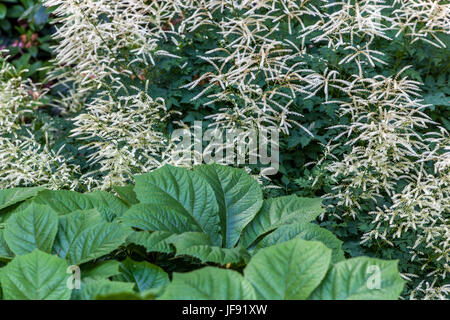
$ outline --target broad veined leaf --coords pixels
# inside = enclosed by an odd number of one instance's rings
[[[230,263],[240,263],[249,260],[250,256],[246,249],[240,246],[232,248],[224,248],[212,245],[208,235],[196,232],[188,232],[180,235],[175,235],[169,238],[167,242],[173,245],[176,249],[177,256],[184,255],[192,256],[200,260],[204,263],[209,262],[217,263],[223,265]]]
[[[307,299],[308,297],[320,283],[325,276],[329,267],[331,260],[331,250],[327,248],[324,244],[314,241],[308,241],[298,238],[267,248],[262,249],[254,255],[244,270],[245,278],[253,285],[258,299],[282,300],[286,299],[291,300],[298,300]]]
[[[31,200],[36,203],[48,205],[56,212],[60,215],[64,215],[76,211],[82,211],[94,209],[101,213],[105,220],[111,221],[116,217],[121,215],[129,208],[121,200],[109,193],[102,191],[94,191],[96,192],[82,194],[77,192],[65,190],[44,190]]]
[[[157,231],[151,233],[147,232],[133,232],[127,239],[127,243],[131,243],[142,246],[149,252],[172,253],[174,250],[171,245],[166,240],[173,236],[173,232]]]
[[[254,179],[243,170],[215,164],[198,166],[194,171],[199,173],[206,179],[213,189],[219,206],[219,210],[221,233],[223,241],[222,246],[228,248],[234,247],[238,241],[241,233],[245,226],[251,221],[261,208],[263,201],[262,191],[256,180]]]
[[[203,235],[202,239],[207,238],[208,245],[212,245],[208,234],[198,232],[202,229],[176,210],[164,205],[146,204],[139,204],[130,208],[121,219],[122,223],[125,225],[147,231],[158,230],[151,233],[145,232],[139,232],[128,240],[144,246],[148,252],[172,252],[173,250],[168,239],[174,240],[177,235],[193,231],[199,231],[196,233]]]
[[[126,203],[129,206],[136,204],[140,203],[139,202],[136,195],[134,191],[134,185],[128,185],[126,186],[113,186],[113,190],[116,192],[120,199]]]
[[[262,235],[279,227],[282,225],[297,222],[311,222],[324,212],[324,210],[321,205],[322,201],[320,198],[303,198],[293,195],[276,198],[271,198],[264,201],[263,206],[254,219],[247,225],[242,234],[242,244],[244,247],[248,247]]]
[[[250,244],[261,235],[271,231],[282,225],[299,221],[310,221],[323,211],[320,199],[312,199],[289,197],[266,201],[264,207],[260,210],[263,201],[261,189],[256,181],[243,170],[234,169],[218,165],[203,165],[193,171],[168,166],[136,178],[136,195],[142,203],[132,206],[120,219],[124,225],[145,231],[134,234],[128,240],[146,248],[148,252],[173,252],[174,246],[177,255],[190,255],[204,262],[212,262],[221,264],[236,263],[248,260],[249,255],[244,245],[246,238]],[[196,217],[205,218],[196,208],[196,202],[202,207],[205,201],[216,201],[217,210],[215,211],[216,219],[209,219],[207,231],[203,226],[206,224]],[[207,198],[200,191],[213,192],[213,197]],[[244,241],[239,242],[239,236],[244,233]],[[209,223],[217,223],[215,228]],[[209,210],[206,218],[211,216]],[[220,237],[224,241],[217,241]],[[210,232],[216,229],[216,233]],[[219,229],[221,234],[217,234]]]
[[[0,280],[5,300],[68,300],[72,294],[67,285],[69,274],[66,273],[68,266],[67,262],[55,256],[36,250],[25,255],[15,257],[8,265],[0,270]]]
[[[48,206],[31,203],[32,204],[22,211],[16,213],[7,220],[5,227],[4,237],[9,248],[13,252],[17,255],[22,255],[30,252],[37,248],[45,252],[50,252],[54,242],[58,227],[58,217]]]
[[[146,174],[135,177],[136,183],[135,190],[138,200],[142,203],[168,206],[188,219],[191,223],[196,225],[203,232],[210,236],[214,244],[220,246],[222,242],[220,234],[220,222],[218,213],[219,208],[212,188],[201,175],[195,172],[167,165],[163,167]]]
[[[251,284],[239,273],[235,271],[210,267],[205,267],[198,270],[186,273],[174,273],[172,281],[166,289],[160,299],[182,300],[184,299],[193,300],[248,300],[255,299],[255,293]]]
[[[92,199],[95,209],[97,209],[107,221],[112,221],[116,218],[121,216],[125,212],[128,210],[128,206],[125,204],[118,198],[111,194],[104,191],[97,190],[91,193],[83,194],[87,196]]]
[[[119,268],[120,266],[120,262],[116,260],[110,260],[106,261],[87,266],[83,267],[81,274],[83,279],[87,278],[94,279],[103,279],[111,277],[120,274]]]
[[[272,246],[276,244],[288,241],[295,238],[300,238],[306,240],[319,241],[326,245],[329,248],[333,250],[332,257],[332,262],[335,263],[345,259],[344,252],[342,249],[342,242],[331,232],[313,223],[293,223],[295,224],[283,225],[262,239],[257,245],[255,249],[256,250],[263,248]]]
[[[11,251],[6,242],[4,238],[4,229],[0,229],[0,260],[5,260],[9,261],[10,260],[14,257],[14,253]]]
[[[2,190],[0,190],[0,210],[8,207],[33,197],[37,195],[41,191],[45,189],[42,187],[32,187],[30,188],[17,188]]]
[[[169,284],[169,276],[164,270],[157,266],[152,264],[145,261],[141,262],[137,262],[128,258],[121,262],[119,268],[120,274],[114,277],[114,280],[119,281],[135,283],[138,291],[143,292],[150,289],[154,289],[166,286]]]
[[[53,251],[59,256],[66,259],[69,263],[77,265],[98,258],[111,252],[123,244],[127,237],[131,234],[132,230],[120,224],[107,222],[102,219],[99,213],[93,210],[75,212],[59,217],[59,227]]]
[[[373,258],[363,257],[358,257],[343,261],[332,266],[326,277],[321,284],[311,295],[310,299],[327,300],[363,300],[367,299],[374,300],[390,300],[397,299],[401,293],[405,282],[402,280],[398,271],[398,261],[387,261]]]
[[[121,220],[123,224],[131,227],[146,231],[164,231],[176,234],[191,231],[202,231],[202,229],[190,219],[186,217],[183,213],[179,211],[179,208],[172,208],[168,206],[160,204],[138,204],[131,207],[123,216],[120,220]]]
[[[84,300],[94,300],[102,297],[103,296],[123,294],[134,294],[134,283],[129,283],[116,281],[112,281],[104,279],[98,280],[93,280],[82,283],[78,298]]]

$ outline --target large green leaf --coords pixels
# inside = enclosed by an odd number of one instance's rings
[[[136,284],[137,289],[141,292],[143,292],[149,289],[153,289],[165,286],[169,284],[169,276],[164,270],[157,266],[152,264],[145,261],[141,262],[137,262],[128,258],[121,262],[119,268],[120,274],[114,277],[114,280],[126,282],[131,282]]]
[[[71,263],[77,265],[89,261],[107,254],[116,249],[123,244],[126,238],[131,234],[132,230],[120,224],[107,222],[103,220],[98,212],[94,210],[80,211],[59,217],[59,228],[54,247],[54,252]]]
[[[192,231],[202,231],[202,229],[190,219],[185,216],[179,209],[170,207],[165,205],[149,204],[138,204],[133,206],[125,213],[121,219],[122,223],[128,226],[146,231],[164,231],[176,234]]]
[[[86,300],[94,300],[102,297],[103,296],[123,294],[134,294],[134,283],[129,283],[116,281],[112,281],[104,279],[88,281],[82,284],[78,297],[79,299]]]
[[[106,261],[87,266],[83,266],[81,273],[83,279],[87,278],[94,279],[104,279],[120,274],[119,267],[120,269],[120,262],[116,260],[109,260]]]
[[[107,221],[112,221],[115,217],[120,216],[128,209],[127,205],[113,195],[103,191],[94,191],[96,192],[82,194],[77,192],[65,190],[59,190],[55,191],[51,190],[44,190],[37,195],[32,201],[36,203],[48,205],[56,212],[61,215],[67,214],[76,211],[83,211],[91,209],[97,209]]]
[[[206,267],[199,270],[186,273],[174,273],[172,281],[165,291],[161,298],[162,299],[181,300],[185,299],[194,300],[248,300],[255,299],[255,295],[254,290],[251,285],[242,275],[235,271],[210,267]]]
[[[195,172],[200,173],[213,188],[219,206],[219,210],[221,233],[223,242],[222,246],[229,248],[234,247],[238,241],[241,233],[245,226],[251,221],[261,208],[263,201],[262,191],[256,180],[246,173],[244,169],[238,169],[215,164],[211,165],[203,165],[195,168]]]
[[[35,204],[33,203],[24,210],[13,215],[7,220],[5,228],[4,237],[9,248],[13,252],[17,255],[22,255],[30,252],[37,248],[45,252],[50,252],[54,242],[58,227],[58,217],[48,206]]]
[[[4,229],[0,229],[0,260],[5,260],[9,261],[10,260],[14,257],[14,253],[11,251],[6,242],[4,238]]]
[[[271,198],[264,201],[263,206],[254,219],[247,225],[242,234],[242,238],[241,242],[244,247],[248,247],[262,235],[279,227],[282,225],[297,222],[308,222],[312,221],[317,217],[324,212],[324,210],[321,205],[322,201],[320,198],[303,198],[292,195],[278,198]]]
[[[146,248],[148,252],[172,252],[173,250],[167,240],[172,237],[185,232],[196,231],[201,231],[197,224],[195,224],[182,213],[165,205],[147,204],[140,204],[132,206],[121,218],[123,224],[137,229],[148,231],[158,230],[151,233],[145,232],[137,232],[133,237],[129,238],[129,241],[142,245]],[[207,237],[209,240],[208,234],[200,233]]]
[[[363,257],[359,257],[337,263],[331,268],[323,282],[313,293],[310,298],[322,300],[352,300],[373,299],[390,300],[397,299],[401,293],[405,283],[401,278],[398,271],[398,261],[387,261],[373,258]]]
[[[122,201],[118,198],[111,194],[104,191],[99,191],[99,190],[91,193],[83,194],[88,197],[92,200],[93,207],[98,210],[107,221],[113,221],[116,217],[120,217],[122,214],[128,210],[128,206]]]
[[[306,299],[320,283],[325,276],[331,261],[331,250],[327,248],[324,244],[314,241],[308,241],[298,238],[267,248],[262,249],[254,255],[244,271],[245,278],[253,285],[258,299],[283,300],[285,299],[294,300]]]
[[[203,232],[209,235],[214,244],[220,246],[222,242],[220,234],[220,222],[218,213],[219,208],[212,188],[201,175],[195,172],[167,165],[163,167],[146,174],[135,177],[136,183],[135,191],[139,201],[143,203],[168,206],[178,213],[187,218],[189,222],[195,225]]]
[[[0,190],[0,210],[6,208],[22,201],[26,200],[35,196],[45,188],[41,187],[33,187],[31,188],[17,188],[2,190]]]
[[[120,199],[130,206],[139,203],[137,199],[136,193],[134,191],[134,185],[128,185],[126,186],[113,186],[113,190],[116,192]]]
[[[56,257],[38,250],[34,251],[25,255],[16,257],[5,267],[0,270],[0,280],[3,291],[4,298],[8,300],[41,300],[45,299],[52,300],[66,300],[70,298],[72,292],[68,289],[67,282],[69,275],[66,273],[68,266],[67,262]]]
[[[295,238],[300,238],[306,240],[320,241],[333,251],[332,256],[332,262],[335,263],[345,259],[343,250],[342,249],[342,242],[331,232],[313,223],[295,223],[293,224],[283,225],[262,239],[257,245],[255,249],[256,250],[263,248],[272,246],[276,244],[288,241]]]
[[[212,245],[208,235],[196,232],[187,232],[180,235],[175,235],[169,238],[167,242],[175,246],[177,255],[186,255],[195,257],[204,263],[209,262],[217,263],[223,265],[230,263],[239,263],[248,260],[250,256],[246,249],[240,246],[233,248],[224,248]]]
[[[166,240],[173,236],[173,233],[169,232],[161,231],[156,231],[151,233],[147,232],[133,232],[127,239],[127,243],[133,243],[137,245],[143,246],[148,252],[152,252],[171,253],[174,251],[170,243]]]
[[[237,263],[248,260],[247,244],[251,244],[260,236],[288,223],[310,221],[323,212],[320,199],[299,198],[295,196],[263,201],[261,189],[256,181],[242,169],[235,169],[214,164],[196,167],[194,171],[168,166],[136,178],[136,194],[141,203],[132,206],[120,219],[123,224],[146,232],[139,232],[128,238],[129,242],[144,246],[148,252],[172,252],[175,246],[177,255],[189,255],[197,258],[204,262],[210,262],[222,264]],[[212,206],[208,206],[207,202],[216,204],[213,211]],[[239,241],[242,233],[243,239]]]

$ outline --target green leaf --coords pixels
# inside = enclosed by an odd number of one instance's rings
[[[111,277],[120,274],[119,268],[120,266],[120,262],[116,260],[110,260],[102,262],[86,267],[84,267],[81,272],[83,279],[87,278],[94,279],[103,279]]]
[[[146,231],[163,231],[175,234],[192,231],[201,231],[202,229],[190,219],[185,216],[184,213],[177,208],[173,208],[165,205],[147,204],[138,204],[133,206],[125,213],[121,219],[123,224],[131,227]]]
[[[325,211],[324,210],[321,205],[322,201],[320,198],[303,198],[292,195],[278,198],[271,198],[264,201],[263,206],[254,219],[247,225],[242,234],[242,244],[244,247],[248,247],[262,235],[283,225],[298,222],[304,222],[304,223],[312,221]]]
[[[82,284],[79,294],[79,298],[83,300],[93,300],[101,298],[105,296],[111,295],[128,294],[134,294],[134,283],[128,283],[115,281],[111,281],[104,279],[99,280],[95,280],[87,282]]]
[[[174,251],[170,244],[167,241],[167,239],[174,235],[171,232],[157,231],[151,233],[147,232],[133,232],[127,239],[127,243],[133,243],[137,245],[143,246],[148,252],[152,252],[171,253]]]
[[[34,187],[30,188],[16,188],[10,189],[0,190],[0,210],[33,197],[37,195],[41,191],[45,189],[42,187]]]
[[[0,280],[5,300],[69,300],[71,293],[67,286],[67,281],[69,276],[66,272],[68,267],[67,262],[56,257],[38,250],[35,250],[28,254],[14,258],[7,266],[1,269],[0,274]]]
[[[393,300],[398,298],[402,291],[405,283],[401,278],[398,269],[398,261],[388,261],[365,257],[359,257],[337,263],[331,268],[323,282],[313,293],[310,298],[322,300],[361,300],[372,299]]]
[[[254,255],[244,271],[245,278],[252,284],[255,289],[257,299],[284,300],[284,299],[295,300],[307,299],[308,297],[320,283],[325,276],[331,261],[331,250],[327,248],[324,244],[314,241],[307,241],[300,239],[295,239],[267,248],[262,249]]]
[[[4,235],[7,244],[11,251],[18,255],[26,254],[37,248],[45,252],[50,252],[54,242],[58,227],[58,216],[47,206],[39,205],[33,203],[24,210],[16,213],[9,218],[6,223]]]
[[[140,203],[139,202],[136,195],[134,191],[134,185],[129,185],[125,186],[113,186],[113,190],[116,192],[120,199],[130,206],[136,204]]]
[[[166,166],[146,174],[135,177],[136,183],[135,191],[138,199],[141,203],[159,205],[164,205],[171,208],[188,219],[190,223],[196,225],[203,232],[209,235],[216,246],[222,243],[220,234],[219,225],[218,205],[212,188],[203,178],[200,174],[184,169],[166,165]]]
[[[262,191],[257,181],[247,174],[245,170],[228,167],[215,164],[199,166],[195,168],[195,172],[199,173],[206,179],[213,189],[219,206],[219,210],[221,233],[224,247],[231,248],[235,246],[239,239],[241,233],[245,226],[251,221],[261,208],[263,201]]]
[[[121,216],[128,208],[121,200],[109,193],[102,191],[94,191],[96,192],[82,194],[77,192],[65,190],[59,190],[55,191],[51,190],[44,190],[37,195],[33,200],[34,203],[49,205],[56,212],[61,215],[68,214],[75,211],[83,211],[91,209],[97,209],[107,221],[112,221],[117,216]]]
[[[294,223],[296,224],[285,225],[280,227],[262,239],[256,246],[255,250],[272,246],[276,244],[288,241],[295,238],[300,238],[306,240],[319,241],[326,245],[329,248],[333,250],[332,257],[332,262],[335,263],[345,259],[341,241],[329,231],[313,223]]]
[[[254,290],[251,285],[242,275],[235,271],[222,269],[211,267],[206,267],[199,270],[186,273],[174,273],[172,281],[160,299],[173,300],[181,300],[185,299],[194,300],[248,300],[255,299],[255,295]]]
[[[10,260],[14,257],[14,253],[11,251],[6,242],[4,238],[4,229],[0,229],[0,260]]]
[[[59,217],[59,228],[54,247],[54,251],[59,256],[69,261],[69,263],[76,265],[98,258],[111,252],[123,244],[126,238],[131,234],[132,230],[118,223],[110,223],[103,220],[98,212],[90,210],[91,211],[79,211]]]
[[[114,280],[126,282],[131,282],[136,284],[138,290],[141,292],[151,289],[167,286],[170,283],[168,274],[161,268],[145,261],[141,262],[137,262],[128,258],[121,262],[119,268],[120,274],[115,277],[114,276]]]
[[[249,260],[250,257],[248,252],[244,248],[240,246],[233,248],[223,248],[212,245],[208,235],[202,233],[192,232],[188,232],[180,235],[176,235],[169,238],[167,242],[175,246],[177,256],[184,255],[192,256],[198,259],[203,263],[209,262],[216,263],[223,265],[230,263],[239,263],[243,261]]]

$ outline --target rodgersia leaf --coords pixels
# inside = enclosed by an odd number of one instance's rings
[[[240,246],[232,248],[224,248],[212,245],[208,235],[196,232],[187,232],[180,235],[174,235],[168,239],[168,243],[172,244],[176,249],[176,255],[186,255],[194,257],[200,260],[204,263],[209,262],[217,263],[223,265],[230,263],[239,263],[248,260],[250,256],[246,249]]]
[[[308,297],[320,283],[325,276],[331,261],[331,250],[327,248],[324,244],[314,241],[306,241],[299,238],[260,250],[254,255],[244,271],[245,278],[253,285],[258,299],[284,300],[285,299],[292,300],[307,299]]]
[[[201,166],[192,171],[168,166],[145,175],[136,177],[136,193],[141,203],[131,207],[120,219],[124,225],[142,230],[132,235],[127,241],[144,246],[148,252],[173,252],[174,247],[177,255],[190,255],[202,261],[222,264],[237,263],[248,260],[249,254],[243,245],[251,244],[258,237],[284,224],[295,222],[303,222],[312,220],[323,211],[320,199],[312,199],[293,197],[287,197],[266,201],[261,209],[263,203],[261,190],[257,182],[242,169],[235,169],[214,164]],[[215,206],[207,202],[214,201]],[[205,194],[212,193],[212,197]],[[201,208],[207,208],[202,212]],[[240,242],[241,233],[243,237]]]
[[[249,247],[258,237],[283,225],[298,222],[303,222],[303,223],[312,221],[325,211],[324,210],[321,205],[322,201],[320,198],[303,198],[292,195],[290,196],[275,198],[271,198],[264,201],[262,208],[255,217],[245,228],[242,234],[242,245],[245,247]]]
[[[4,238],[10,250],[17,255],[22,255],[30,252],[37,248],[45,252],[50,252],[54,242],[58,227],[58,216],[47,206],[33,203],[22,211],[15,213],[8,219],[5,227]]]
[[[242,275],[235,271],[210,267],[206,267],[198,270],[186,273],[174,273],[172,281],[160,299],[181,300],[185,299],[194,300],[248,300],[255,299],[254,289],[251,285]]]
[[[134,294],[134,283],[129,283],[116,281],[112,281],[105,279],[101,279],[99,280],[94,280],[88,281],[82,284],[78,297],[79,299],[86,300],[93,300],[101,298],[104,296],[126,294]]]
[[[8,246],[5,239],[4,238],[4,229],[0,229],[0,260],[9,260],[13,258],[14,256],[14,254]]]
[[[223,246],[227,248],[231,248],[235,246],[239,239],[241,233],[245,226],[251,221],[261,208],[263,201],[262,191],[258,183],[242,169],[237,169],[215,164],[210,165],[203,165],[195,168],[195,172],[200,173],[209,183],[213,189],[219,206],[220,224],[223,242]]]
[[[333,251],[332,256],[332,262],[335,263],[345,259],[343,250],[342,249],[342,242],[331,232],[313,223],[295,223],[293,224],[283,225],[262,239],[256,246],[255,250],[257,250],[290,240],[296,238],[300,238],[306,240],[320,241]]]
[[[0,190],[0,210],[6,208],[22,201],[26,200],[35,196],[45,188],[41,187],[32,187],[30,188],[17,188],[2,190]]]
[[[398,271],[398,261],[387,261],[373,258],[363,257],[359,257],[340,262],[332,266],[323,282],[313,293],[310,298],[324,300],[362,300],[366,299],[389,300],[397,299],[402,291],[405,283],[401,278]]]
[[[0,270],[0,281],[3,290],[4,298],[8,300],[69,300],[71,293],[67,285],[69,274],[66,273],[68,266],[67,262],[55,256],[40,251],[36,249],[32,252],[15,258],[5,267]]]
[[[99,213],[93,210],[87,211],[79,211],[59,217],[59,227],[53,251],[61,257],[66,259],[69,263],[78,265],[83,263],[105,255],[118,248],[133,231],[120,224],[107,222],[102,219]]]
[[[77,192],[65,190],[59,190],[55,191],[51,190],[44,190],[37,195],[32,201],[39,204],[44,204],[49,206],[60,215],[64,215],[76,211],[82,211],[94,209],[101,213],[105,220],[111,221],[116,217],[122,215],[128,208],[121,200],[109,193],[102,191],[94,191],[96,192],[82,194]]]
[[[169,276],[164,270],[157,266],[152,264],[145,261],[141,262],[137,262],[128,258],[121,262],[119,268],[120,274],[114,277],[114,280],[135,283],[138,291],[143,292],[150,289],[154,289],[158,288],[163,287],[169,284]]]
[[[128,226],[140,229],[146,231],[162,231],[176,234],[191,231],[202,231],[202,228],[192,222],[192,220],[185,216],[184,213],[177,208],[173,208],[162,204],[138,204],[131,207],[124,215],[121,219],[122,223]]]
[[[106,261],[87,266],[81,270],[82,279],[105,279],[119,274],[120,262],[116,260],[108,260]]]
[[[190,225],[195,225],[197,229],[209,235],[213,243],[220,246],[222,241],[220,234],[219,224],[220,222],[218,213],[219,209],[214,193],[211,187],[201,175],[195,172],[167,165],[144,175],[137,176],[135,191],[138,199],[141,203],[159,206],[163,205],[171,208],[175,212],[186,218]]]
[[[148,252],[152,252],[171,253],[174,251],[170,244],[167,240],[174,235],[170,232],[160,231],[155,231],[151,233],[147,232],[133,232],[127,239],[127,243],[133,243],[137,245],[143,246]]]
[[[113,186],[113,190],[118,194],[120,199],[130,206],[136,204],[140,203],[139,202],[134,191],[134,185],[128,185],[126,186]]]

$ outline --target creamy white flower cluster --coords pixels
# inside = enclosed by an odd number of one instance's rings
[[[52,150],[47,146],[43,146],[37,142],[27,123],[27,117],[31,118],[36,109],[40,106],[39,96],[46,94],[39,90],[32,82],[22,78],[23,71],[18,73],[14,66],[7,62],[7,57],[0,57],[0,184],[0,189],[8,188],[25,185],[44,185],[53,189],[76,186],[73,177],[78,168],[66,164],[67,159]],[[23,129],[25,133],[18,132]]]

